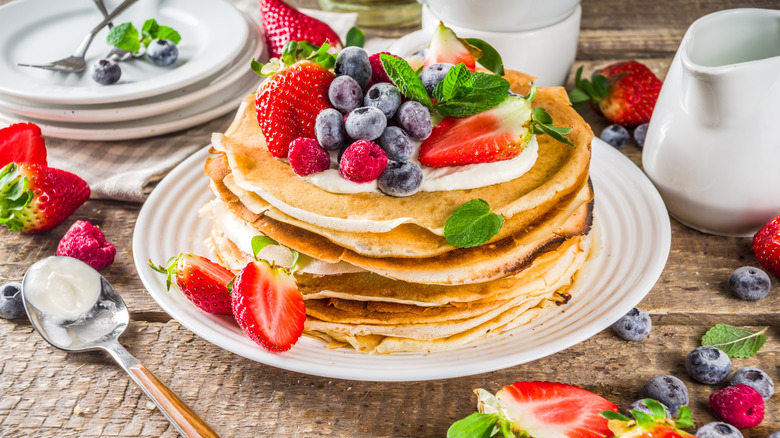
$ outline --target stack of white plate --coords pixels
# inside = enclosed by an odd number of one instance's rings
[[[120,62],[122,73],[119,81],[111,85],[100,85],[92,79],[89,69],[79,73],[68,73],[18,66],[18,63],[42,64],[66,57],[73,52],[90,29],[103,19],[92,0],[16,0],[0,8],[0,126],[22,121],[37,123],[46,136],[87,140],[118,140],[149,137],[192,127],[235,110],[244,97],[255,90],[262,79],[250,69],[250,60],[264,58],[265,39],[258,23],[224,0],[141,0],[114,19],[114,25],[130,21],[139,31],[146,19],[153,18],[160,24],[175,28],[181,35],[178,60],[171,66],[159,68],[143,57]],[[95,38],[86,56],[88,66],[106,56],[112,48],[105,42],[108,29],[103,29]],[[119,0],[107,0],[106,5],[110,11],[119,4]]]

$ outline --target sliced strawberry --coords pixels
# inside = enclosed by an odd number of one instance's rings
[[[486,162],[492,162],[510,159],[520,154],[530,138],[530,126],[532,113],[530,104],[524,99],[516,97],[510,97],[496,107],[471,116],[460,118],[447,117],[434,127],[432,134],[421,145],[419,156],[420,163],[426,166],[435,167],[453,166]]]
[[[89,198],[90,189],[87,183],[75,174],[43,165],[31,163],[10,163],[0,170],[0,224],[4,224],[12,231],[35,233],[46,231],[60,225],[80,206]]]
[[[257,343],[270,351],[279,352],[288,350],[295,344],[302,334],[306,317],[302,296],[292,278],[280,268],[271,267],[264,259],[248,264],[237,276],[233,286],[232,297],[233,312],[237,322],[244,332]]]
[[[756,233],[753,239],[753,251],[759,263],[769,272],[780,280],[780,216],[777,216]]]
[[[47,165],[47,153],[45,147],[44,140],[41,135],[41,131],[39,127],[32,123],[16,123],[0,130],[0,169],[11,162],[22,163],[34,163],[43,165]]]
[[[317,46],[321,46],[326,41],[337,49],[341,47],[341,42],[335,31],[325,23],[302,13],[280,0],[260,0],[259,4],[262,22],[271,57],[280,57],[285,44],[290,41],[307,41]]]
[[[177,285],[185,296],[198,308],[208,313],[230,315],[232,314],[232,306],[230,293],[227,286],[234,277],[232,272],[204,257],[190,253],[182,254],[170,259],[165,267],[155,265],[149,260],[150,266],[157,271],[168,275],[167,286],[170,290],[171,278],[175,276]]]
[[[440,23],[433,35],[423,65],[424,68],[437,63],[449,63],[456,65],[463,62],[467,68],[473,72],[476,67],[476,60],[482,57],[482,51],[469,43],[465,40],[457,37],[455,33],[449,28]]]

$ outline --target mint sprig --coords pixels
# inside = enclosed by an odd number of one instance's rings
[[[355,46],[363,48],[365,41],[365,32],[358,28],[353,26],[348,31],[346,37],[346,42],[345,47]]]
[[[706,332],[701,341],[702,346],[711,346],[719,349],[726,353],[730,358],[745,358],[753,356],[762,348],[768,338],[763,334],[767,331],[766,327],[758,332],[753,332],[729,325],[725,324],[717,324]]]
[[[385,71],[388,76],[399,89],[402,94],[408,98],[416,101],[431,109],[432,103],[425,87],[417,74],[405,60],[386,54],[380,54],[380,60]]]
[[[436,110],[444,117],[463,117],[475,114],[493,108],[505,100],[508,96],[510,85],[504,78],[496,75],[477,72],[470,73],[470,81],[466,84],[453,84],[456,89],[451,98],[442,100],[437,99]],[[442,82],[447,86],[449,73]],[[468,71],[463,64],[458,64]]]
[[[477,38],[464,38],[467,42],[482,51],[482,56],[476,61],[479,63],[485,68],[497,75],[502,76],[504,75],[504,68],[502,59],[498,51],[485,41]]]
[[[114,26],[109,32],[106,39],[107,43],[120,49],[132,52],[137,52],[142,46],[147,47],[152,40],[157,39],[166,39],[171,41],[172,43],[177,44],[181,41],[181,36],[176,30],[168,26],[159,25],[153,17],[145,21],[140,32],[129,22]]]
[[[563,135],[571,134],[572,128],[554,126],[552,118],[543,107],[536,107],[532,109],[531,126],[531,134],[546,134],[558,141],[573,147],[575,145]],[[530,103],[535,97],[537,93],[537,86],[532,82],[529,94],[525,99]]]
[[[478,246],[488,241],[499,232],[503,224],[504,220],[503,216],[492,212],[487,202],[482,199],[472,199],[459,207],[452,213],[445,223],[444,232],[444,236],[447,242],[452,245],[459,248],[466,248]]]

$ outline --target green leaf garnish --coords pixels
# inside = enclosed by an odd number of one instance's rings
[[[493,436],[494,429],[500,418],[498,414],[494,413],[490,414],[482,413],[473,413],[467,417],[453,423],[447,431],[447,438],[489,438]]]
[[[433,91],[433,98],[440,102],[450,100],[456,97],[468,94],[473,84],[473,78],[466,65],[462,63],[455,66],[451,67],[444,79],[437,84]]]
[[[654,419],[661,419],[666,418],[666,411],[661,403],[653,399],[646,398],[641,401],[647,407],[648,407],[651,412]]]
[[[677,420],[675,422],[676,427],[683,429],[691,427],[695,424],[694,423],[690,410],[690,408],[686,405],[684,405],[679,408]]]
[[[487,202],[481,199],[473,199],[465,203],[456,209],[446,221],[444,229],[444,236],[447,242],[452,245],[459,248],[467,248],[480,245],[488,241],[499,232],[503,224],[504,220],[503,216],[492,212]]]
[[[533,108],[531,122],[531,132],[534,134],[546,134],[558,141],[574,147],[574,144],[564,136],[572,132],[572,128],[558,127],[553,125],[553,119],[545,109],[540,107]],[[528,97],[535,96],[535,86],[532,86],[532,91]]]
[[[353,46],[359,47],[363,48],[365,41],[365,36],[364,31],[355,27],[351,27],[348,31],[346,37],[346,47]]]
[[[755,355],[764,344],[768,338],[763,334],[767,331],[766,327],[758,332],[753,332],[725,324],[717,324],[706,332],[701,341],[702,346],[712,346],[724,351],[730,358],[746,358]]]
[[[155,39],[165,39],[170,41],[176,45],[181,41],[181,37],[179,33],[174,29],[168,26],[158,26],[158,32]]]
[[[141,33],[142,43],[146,46],[154,39],[157,34],[159,26],[154,18],[145,21],[142,27]]]
[[[380,60],[387,75],[399,89],[402,94],[410,99],[417,101],[430,109],[432,106],[429,96],[422,82],[416,73],[406,61],[387,54],[380,54]]]
[[[592,81],[585,79],[581,79],[583,67],[580,66],[575,75],[575,88],[569,94],[569,99],[575,107],[588,101],[599,102],[607,95],[612,84],[626,74],[617,75],[611,78],[601,75],[597,75],[593,76]]]
[[[0,174],[0,224],[5,224],[10,231],[14,232],[24,229],[26,221],[24,217],[23,211],[33,199],[34,195],[33,191],[28,188],[29,184],[28,178],[20,174],[18,165],[12,162],[4,166]]]
[[[505,100],[508,95],[510,85],[508,81],[497,75],[476,72],[471,74],[471,85],[467,90],[462,90],[454,97],[444,102],[440,102],[436,107],[437,111],[443,116],[463,117],[475,114],[493,108]]]
[[[501,76],[505,73],[502,59],[497,50],[488,43],[480,39],[474,38],[464,38],[468,43],[476,47],[482,51],[482,56],[476,60],[481,65],[495,74]]]
[[[136,28],[129,22],[115,26],[110,30],[106,39],[107,43],[120,49],[131,52],[135,52],[140,49],[139,34]]]
[[[308,60],[316,63],[327,69],[331,69],[335,64],[336,54],[327,53],[331,46],[326,42],[321,46],[317,46],[307,41],[289,41],[283,46],[281,58],[272,58],[265,64],[261,64],[253,58],[250,62],[250,68],[259,75],[264,77],[268,77],[301,60]]]
[[[598,415],[609,420],[611,420],[630,421],[631,420],[627,417],[617,412],[609,410],[601,411]]]

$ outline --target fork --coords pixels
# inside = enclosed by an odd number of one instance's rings
[[[86,69],[85,54],[95,35],[118,15],[138,0],[125,0],[101,22],[86,35],[76,50],[71,56],[45,64],[18,64],[19,66],[40,68],[50,70],[68,72],[80,72]]]
[[[109,53],[106,56],[107,59],[113,59],[118,61],[122,61],[127,59],[132,56],[131,52],[121,49],[117,47],[113,47]],[[108,13],[103,0],[93,0],[96,5],[100,11],[104,18],[108,17]],[[107,25],[109,29],[113,29],[113,23],[109,22]]]

